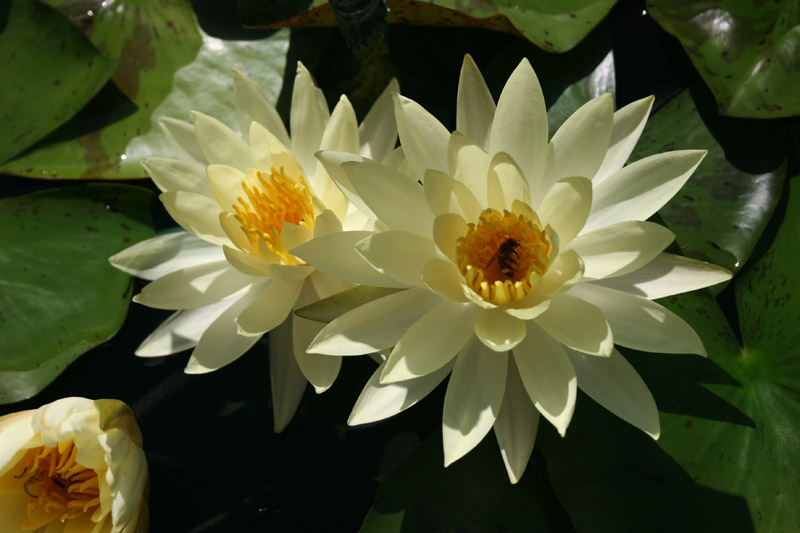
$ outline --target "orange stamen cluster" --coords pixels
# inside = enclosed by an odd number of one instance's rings
[[[52,448],[45,446],[30,449],[10,472],[21,488],[30,498],[27,507],[28,520],[20,526],[24,530],[34,530],[58,518],[63,523],[69,520],[79,518],[87,513],[93,512],[100,504],[98,474],[76,462],[77,449],[73,441],[67,441]]]
[[[470,223],[466,236],[458,238],[456,257],[459,268],[468,285],[486,301],[499,305],[512,301],[522,300],[541,280],[549,265],[552,245],[548,227],[543,231],[540,221],[505,211],[501,213],[494,209],[485,209],[480,215],[478,223]]]
[[[278,172],[273,166],[269,175],[261,171],[257,173],[258,183],[254,188],[243,182],[242,186],[247,198],[238,197],[239,205],[234,205],[237,219],[255,251],[259,251],[262,243],[271,252],[279,255],[285,264],[301,264],[298,260],[286,251],[281,240],[281,232],[286,222],[307,227],[313,232],[315,221],[311,191],[302,175],[296,181],[287,177],[282,167]]]

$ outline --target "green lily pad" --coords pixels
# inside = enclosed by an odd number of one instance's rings
[[[112,337],[123,324],[131,298],[131,277],[108,264],[110,255],[153,235],[150,207],[152,195],[148,190],[129,186],[100,184],[54,189],[0,200],[0,313],[0,403],[15,402],[35,395],[54,379],[81,354]]]
[[[676,240],[685,255],[717,264],[735,272],[742,268],[762,234],[779,200],[786,173],[786,162],[767,162],[768,169],[760,173],[742,169],[751,162],[742,161],[735,165],[730,161],[743,151],[729,145],[730,157],[718,140],[736,136],[751,144],[748,148],[757,150],[762,158],[772,150],[766,145],[781,146],[782,142],[775,132],[763,125],[712,117],[707,124],[701,116],[689,91],[684,91],[661,108],[648,122],[631,158],[637,160],[653,154],[678,149],[707,149],[708,154],[690,179],[677,195],[659,211],[665,223],[676,235]],[[782,154],[767,159],[783,158]]]
[[[0,80],[0,104],[3,126],[0,130],[0,163],[18,154],[71,118],[102,88],[116,67],[116,61],[104,58],[81,33],[53,9],[31,0],[13,0],[8,7],[8,17],[0,34]]]
[[[800,12],[795,1],[755,2],[740,2],[733,0],[691,1],[683,2],[649,0],[648,12],[665,30],[678,38],[698,72],[714,94],[721,114],[738,117],[773,118],[800,115],[800,96],[797,90],[800,80],[797,58],[800,53]]]
[[[602,410],[584,396],[579,397],[574,419],[564,440],[548,428],[540,432],[537,444],[541,446],[555,490],[578,529],[597,531],[683,530],[700,531],[793,531],[800,522],[800,481],[794,473],[800,457],[800,392],[800,359],[796,356],[800,333],[796,325],[800,318],[800,281],[795,272],[800,255],[797,236],[800,231],[800,176],[790,180],[785,214],[771,244],[733,280],[739,316],[740,342],[716,301],[703,292],[670,298],[667,304],[691,323],[703,340],[710,357],[626,353],[655,395],[661,414],[662,437],[656,442]]]
[[[491,435],[463,458],[446,468],[443,467],[442,432],[435,432],[388,475],[379,488],[374,505],[368,514],[360,531],[364,533],[379,532],[383,533],[416,531],[437,532],[533,531],[542,532],[574,531],[570,521],[551,489],[545,473],[532,466],[517,485],[510,485],[497,446]]]
[[[564,90],[555,102],[548,109],[549,128],[551,137],[570,115],[590,100],[607,93],[615,94],[616,90],[614,69],[615,69],[613,53],[609,52],[593,71],[581,80],[572,84]]]

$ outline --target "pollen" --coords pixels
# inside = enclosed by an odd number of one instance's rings
[[[315,221],[313,206],[313,193],[302,175],[293,180],[285,174],[283,167],[279,171],[272,167],[269,174],[262,171],[257,172],[257,183],[254,187],[243,182],[242,187],[246,197],[238,196],[239,205],[234,205],[236,216],[254,251],[261,255],[261,245],[265,246],[267,250],[280,256],[283,263],[292,265],[303,264],[288,252],[282,243],[281,234],[285,222],[306,227],[313,232]]]
[[[506,211],[502,213],[494,209],[485,209],[481,214],[477,223],[469,223],[466,235],[458,239],[456,250],[457,264],[468,285],[486,301],[498,305],[521,300],[539,284],[549,265],[552,242],[549,228],[542,229],[540,221]]]
[[[76,462],[78,450],[73,441],[58,444],[52,448],[45,446],[30,449],[14,467],[0,478],[0,485],[5,493],[25,494],[29,498],[26,509],[28,518],[20,527],[24,530],[35,530],[57,519],[62,523],[94,513],[100,504],[100,492],[97,472]]]

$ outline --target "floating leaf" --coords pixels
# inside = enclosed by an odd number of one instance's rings
[[[83,107],[104,85],[116,67],[116,61],[104,58],[77,29],[51,8],[31,0],[13,0],[9,7],[8,17],[0,34],[0,99],[3,127],[0,131],[0,163],[18,154],[65,122]]]
[[[122,326],[131,297],[130,276],[112,267],[107,257],[153,234],[150,212],[151,193],[144,189],[120,185],[86,185],[46,191],[0,200],[0,315],[0,403],[14,402],[34,396],[81,354],[111,337]]]
[[[648,5],[649,13],[665,30],[678,38],[701,76],[714,94],[721,114],[739,117],[770,118],[794,116],[800,114],[800,95],[797,90],[800,80],[800,70],[797,59],[800,52],[800,12],[795,1],[755,2],[741,2],[726,0],[676,2],[660,0],[649,0]]]

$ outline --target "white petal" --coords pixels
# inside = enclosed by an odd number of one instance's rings
[[[426,170],[430,169],[447,172],[447,162],[446,153],[450,135],[446,128],[420,105],[413,101],[400,95],[394,95],[395,112],[400,140],[409,163],[418,177],[423,177]]]
[[[481,309],[477,314],[474,325],[475,332],[481,342],[495,352],[507,351],[515,347],[524,339],[526,330],[525,322],[499,309]]]
[[[290,143],[289,136],[281,118],[272,104],[267,99],[256,83],[246,75],[234,68],[233,70],[235,99],[237,109],[240,115],[240,127],[243,132],[249,131],[251,122],[255,121],[261,124],[269,130],[286,146]]]
[[[494,101],[482,76],[471,56],[468,54],[464,56],[459,81],[457,101],[456,129],[474,140],[480,145],[484,147],[488,145],[489,135],[496,108]]]
[[[473,335],[473,323],[477,307],[470,304],[455,303],[446,301],[437,305],[418,320],[403,334],[390,354],[381,378],[381,383],[390,383],[409,379],[428,374],[442,367],[456,355]]]
[[[582,279],[584,270],[584,265],[582,260],[574,250],[568,250],[559,254],[555,261],[551,264],[536,291],[537,294],[544,295],[556,293],[565,291]]]
[[[565,247],[582,229],[588,217],[592,203],[592,183],[589,179],[580,177],[567,177],[559,180],[548,190],[538,209],[538,214],[543,224],[549,224],[555,231],[558,236],[560,246]]]
[[[623,167],[634,148],[643,130],[651,110],[655,97],[649,96],[626,105],[614,113],[614,123],[608,150],[601,166],[594,177],[593,182],[598,184]]]
[[[441,172],[429,170],[425,173],[424,190],[428,204],[434,214],[440,216],[450,214],[457,215],[469,220],[477,220],[482,209],[472,192],[462,183]]]
[[[595,305],[601,309],[613,331],[615,344],[638,350],[661,353],[689,353],[706,355],[702,342],[692,327],[674,313],[662,306],[645,298],[588,283],[583,283],[575,286],[570,293]]]
[[[357,153],[360,147],[357,120],[352,106],[347,98],[342,95],[333,112],[320,140],[319,150],[324,150]],[[315,170],[314,175],[308,178],[315,193],[322,199],[324,204],[343,216],[346,209],[347,200],[340,189],[329,176],[324,167],[319,161],[315,160]]]
[[[303,374],[312,385],[318,394],[327,390],[333,383],[338,375],[341,365],[341,357],[309,353],[305,352],[311,342],[322,329],[324,324],[306,319],[298,316],[291,316],[293,331],[293,345],[295,358]],[[310,297],[303,298],[298,299],[298,306],[310,305],[317,299]],[[311,285],[307,281],[307,287],[303,290],[316,296]]]
[[[134,353],[138,356],[149,357],[170,355],[196,346],[203,333],[220,315],[237,300],[230,299],[219,303],[195,309],[177,311],[158,326],[139,346]]]
[[[567,349],[567,353],[575,369],[580,388],[595,401],[615,415],[645,432],[656,440],[660,434],[660,425],[658,412],[653,396],[637,372],[617,350],[613,350],[609,357],[600,358]]]
[[[534,444],[538,428],[539,413],[534,406],[525,390],[515,363],[514,358],[509,358],[506,386],[501,408],[493,427],[508,475],[512,484],[517,483],[526,469]]]
[[[219,222],[220,207],[216,201],[208,197],[194,193],[179,191],[171,191],[160,194],[159,198],[173,219],[185,229],[200,238],[210,243],[221,246],[230,242]]]
[[[356,249],[374,268],[400,282],[413,286],[423,286],[422,274],[426,264],[432,259],[439,256],[435,245],[432,240],[407,231],[386,231],[371,235],[356,244]]]
[[[259,279],[242,274],[231,266],[226,260],[223,260],[185,268],[163,276],[143,287],[142,291],[132,299],[141,304],[161,309],[188,309],[197,308],[216,303],[230,297],[243,288]]]
[[[404,287],[408,285],[396,281],[384,274],[375,270],[356,250],[355,245],[374,233],[366,231],[347,231],[345,232],[333,233],[313,239],[291,250],[292,254],[313,266],[333,276],[349,281],[366,285],[389,287]]]
[[[197,193],[207,197],[211,196],[205,171],[205,165],[196,162],[162,158],[148,158],[141,163],[159,189],[163,192],[171,190],[180,190]]]
[[[314,154],[330,177],[339,187],[348,200],[353,204],[363,213],[371,219],[377,218],[376,216],[356,191],[347,174],[341,167],[343,163],[352,161],[359,162],[365,161],[364,158],[358,155],[345,152],[325,151],[321,151]]]
[[[395,147],[397,140],[397,128],[392,94],[401,92],[397,79],[392,79],[382,93],[376,100],[364,118],[358,130],[361,146],[358,153],[365,157],[381,162],[385,160]]]
[[[568,294],[559,294],[551,296],[551,304],[547,311],[540,315],[535,320],[537,325],[559,342],[569,347],[589,354],[607,356],[613,348],[613,341],[612,332],[601,310],[595,306]]]
[[[281,244],[285,249],[290,250],[312,239],[313,234],[312,230],[307,227],[287,222],[284,222],[280,231]]]
[[[575,409],[578,382],[574,368],[560,343],[532,322],[527,322],[527,334],[523,342],[512,351],[523,383],[532,401],[541,414],[556,427],[560,435],[564,436]]]
[[[243,170],[253,167],[252,157],[250,147],[240,136],[217,119],[196,111],[192,115],[196,134],[201,148],[209,164],[224,164]]]
[[[149,280],[153,280],[167,274],[186,267],[221,260],[223,256],[222,251],[218,246],[210,244],[185,231],[178,231],[154,237],[138,243],[110,257],[109,261],[117,268],[137,277]]]
[[[316,270],[312,267],[307,265],[293,265],[273,264],[270,268],[270,277],[276,282],[287,284],[293,284],[302,282]]]
[[[595,284],[641,296],[651,299],[657,299],[714,285],[731,279],[732,275],[730,271],[712,264],[672,254],[662,253],[645,265],[640,268],[622,276],[597,281]]]
[[[240,335],[260,335],[271,330],[284,321],[293,307],[302,286],[303,282],[289,283],[283,283],[272,280],[250,305],[242,311],[237,320]]]
[[[488,204],[487,175],[491,161],[489,154],[472,140],[458,132],[454,132],[450,137],[447,150],[448,166],[453,179],[462,184],[475,196],[480,207]],[[465,212],[465,217],[471,220],[475,220],[472,214]]]
[[[302,166],[306,173],[313,172],[316,162],[313,155],[319,148],[325,125],[330,117],[327,103],[321,90],[316,87],[309,72],[299,61],[293,88],[290,116],[290,126],[292,141],[292,151]]]
[[[269,275],[270,267],[273,263],[262,258],[239,250],[228,246],[223,247],[224,256],[230,264],[240,272],[247,275],[257,277],[265,277]]]
[[[666,228],[654,223],[642,221],[625,221],[576,237],[568,247],[578,253],[584,263],[584,278],[590,280],[619,276],[634,271],[648,263],[661,253],[674,239],[674,234]]]
[[[236,248],[254,256],[261,253],[263,258],[270,262],[281,262],[280,256],[269,250],[265,246],[253,246],[243,228],[241,222],[231,213],[221,211],[219,214],[219,223],[223,230],[226,236],[229,240],[227,244],[233,244]],[[262,243],[264,239],[259,239]]]
[[[433,239],[440,251],[454,263],[457,263],[456,250],[458,243],[458,238],[466,235],[469,229],[466,221],[461,215],[454,213],[446,213],[436,217],[434,221],[433,230]]]
[[[191,123],[181,120],[165,117],[163,117],[158,120],[160,126],[168,138],[172,140],[175,146],[192,161],[205,166],[207,161],[198,142],[194,127]]]
[[[342,224],[339,218],[330,210],[325,210],[315,219],[314,236],[316,238],[324,235],[342,232]]]
[[[684,185],[706,154],[706,150],[680,150],[653,155],[628,165],[594,187],[594,196],[592,210],[586,225],[585,232],[626,220],[645,220],[661,208]]]
[[[433,214],[427,205],[423,187],[401,172],[373,162],[351,162],[342,165],[355,189],[376,216],[390,228],[409,231],[424,236],[430,236],[433,219]]]
[[[487,181],[488,195],[488,202],[487,206],[501,211],[510,210],[514,201],[521,199],[528,201],[530,197],[528,185],[522,172],[513,159],[503,152],[499,152],[493,155],[489,168]]]
[[[490,350],[474,338],[457,357],[445,395],[442,427],[443,431],[444,459],[445,467],[462,457],[476,446],[491,429],[499,413],[504,396],[508,364],[508,352],[497,353]]]
[[[348,425],[353,426],[379,421],[397,414],[414,405],[438,386],[450,372],[453,366],[452,362],[437,370],[427,375],[406,381],[388,384],[380,384],[380,376],[386,364],[384,360],[372,375],[359,396],[348,419]]]
[[[434,258],[426,263],[422,275],[422,282],[433,292],[451,301],[460,302],[465,302],[467,299],[462,288],[464,283],[464,279],[457,266],[450,261]]]
[[[308,382],[298,366],[294,353],[292,342],[293,329],[291,320],[287,320],[269,332],[269,366],[274,423],[274,431],[279,434],[288,425],[295,413],[301,401]]]
[[[236,168],[227,165],[213,164],[208,166],[206,170],[207,174],[209,187],[214,197],[222,209],[229,212],[234,213],[234,205],[240,205],[238,198],[245,196],[243,185],[245,181],[245,174]]]

